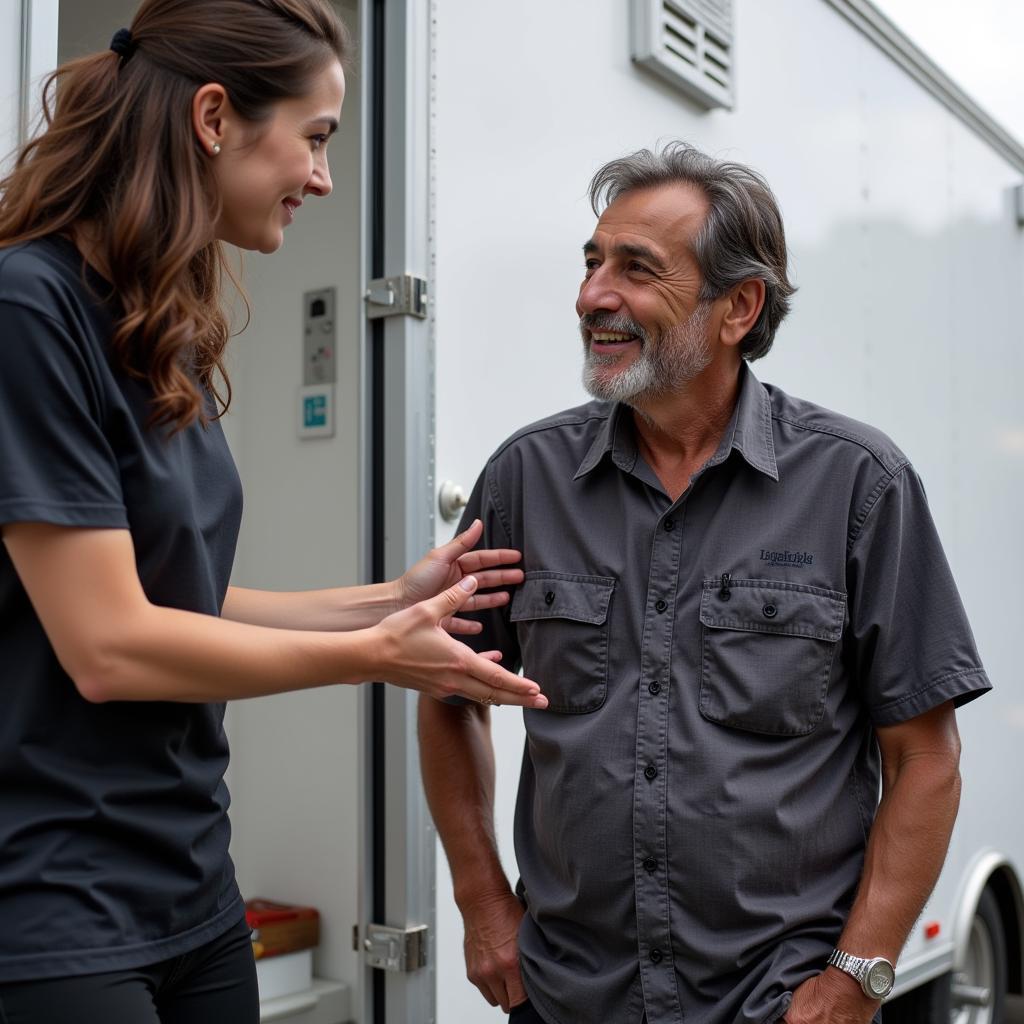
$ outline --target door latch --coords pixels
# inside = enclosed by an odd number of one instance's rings
[[[427,316],[427,280],[407,274],[399,276],[374,279],[370,281],[364,296],[369,319],[400,315],[409,315],[422,319]]]
[[[426,966],[427,959],[428,927],[424,925],[405,929],[400,929],[371,924],[367,928],[367,936],[363,943],[367,956],[368,966],[382,970],[397,972],[410,972]]]

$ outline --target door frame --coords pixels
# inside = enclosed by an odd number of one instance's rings
[[[427,966],[407,973],[384,972],[364,966],[359,1024],[428,1024],[436,1019],[435,922],[435,834],[421,785],[416,734],[417,693],[377,683],[364,688],[362,704],[363,764],[366,806],[361,823],[365,855],[363,937],[370,923],[397,928],[428,926]],[[434,59],[432,0],[360,0],[360,61],[363,71],[365,285],[374,278],[411,274],[431,281],[434,219],[431,150],[431,65]],[[393,580],[434,545],[434,320],[432,303],[425,319],[401,315],[365,321],[364,376],[367,404],[366,486],[364,490],[368,581]]]

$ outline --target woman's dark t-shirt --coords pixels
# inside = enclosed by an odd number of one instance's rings
[[[8,556],[0,544],[0,982],[117,970],[159,961],[194,949],[235,925],[243,912],[229,853],[228,793],[223,778],[229,755],[223,727],[224,705],[162,702],[87,703],[60,665]],[[20,522],[131,530],[140,581],[151,603],[218,616],[226,593],[241,513],[241,484],[218,422],[174,433],[146,425],[151,410],[149,385],[115,369],[108,350],[114,322],[102,296],[110,286],[88,271],[70,241],[55,236],[0,250],[0,526]]]

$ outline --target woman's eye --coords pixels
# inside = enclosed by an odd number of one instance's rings
[[[314,149],[319,149],[326,145],[328,138],[327,134],[318,134],[311,137],[311,141]]]

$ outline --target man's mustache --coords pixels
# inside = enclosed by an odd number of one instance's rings
[[[628,317],[604,312],[596,312],[591,314],[585,314],[580,317],[579,326],[581,333],[588,331],[606,331],[624,333],[634,335],[642,341],[647,341],[647,333],[640,324]]]

